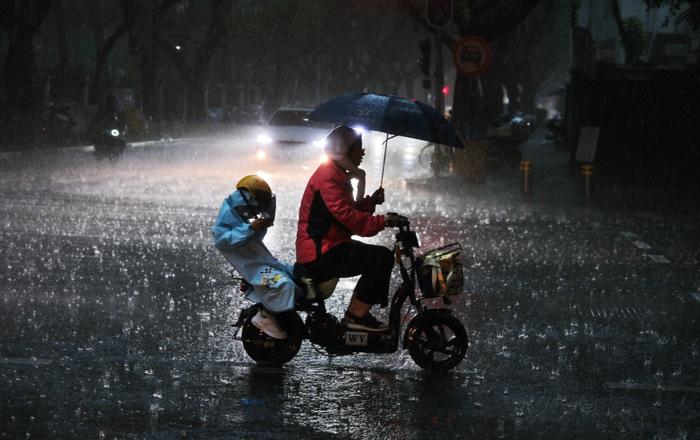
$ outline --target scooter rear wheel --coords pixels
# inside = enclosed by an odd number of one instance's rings
[[[283,326],[287,331],[288,337],[285,339],[276,339],[269,336],[252,324],[250,319],[246,320],[242,328],[242,338],[243,346],[247,354],[257,363],[261,365],[272,366],[280,366],[291,360],[298,352],[302,344],[303,336],[303,322],[298,314],[294,313],[288,319],[290,322]]]
[[[465,355],[468,347],[468,338],[465,329],[459,320],[449,314],[427,314],[424,319],[419,316],[414,317],[408,325],[406,332],[406,345],[410,355],[416,364],[424,369],[432,371],[446,371],[452,369],[461,362]]]

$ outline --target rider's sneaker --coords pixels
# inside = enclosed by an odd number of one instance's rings
[[[287,333],[279,325],[275,317],[263,309],[260,309],[251,321],[253,325],[269,336],[275,339],[283,339],[287,338]]]
[[[354,330],[359,330],[371,332],[382,332],[388,330],[388,325],[376,319],[371,313],[367,313],[364,317],[358,317],[346,311],[344,318],[340,321],[342,326],[343,324],[346,328]]]

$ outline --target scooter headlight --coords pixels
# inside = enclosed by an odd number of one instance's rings
[[[120,133],[121,132],[117,129],[113,129],[110,131],[110,135],[114,137],[118,137]]]

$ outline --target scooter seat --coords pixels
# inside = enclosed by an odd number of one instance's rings
[[[300,280],[306,290],[306,300],[313,301],[318,301],[328,299],[332,294],[338,282],[338,278],[334,278],[318,283],[313,278],[307,277],[301,277]]]

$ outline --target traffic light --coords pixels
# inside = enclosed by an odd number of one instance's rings
[[[426,39],[421,41],[419,46],[421,53],[421,58],[419,59],[419,63],[420,69],[425,76],[429,76],[431,68],[431,44],[430,39]]]
[[[453,0],[425,0],[425,16],[428,23],[429,24],[434,27],[439,28],[446,26],[452,19]]]

